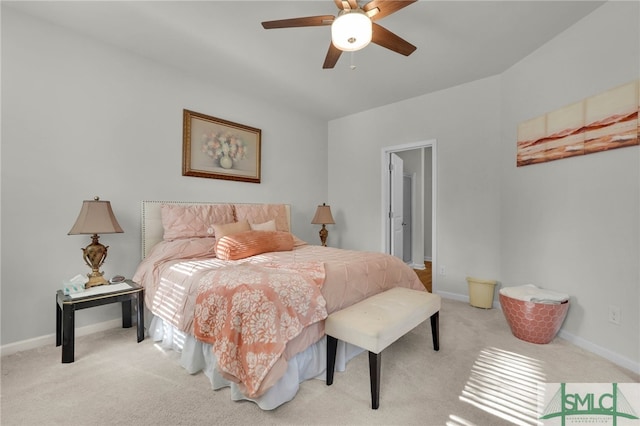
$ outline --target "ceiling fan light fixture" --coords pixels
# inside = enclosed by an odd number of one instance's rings
[[[360,9],[352,9],[350,10],[343,10],[333,22],[331,26],[332,43],[337,48],[343,51],[357,51],[367,46],[370,42],[372,38],[372,20]]]

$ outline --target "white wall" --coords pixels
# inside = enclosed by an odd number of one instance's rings
[[[335,213],[341,248],[380,251],[383,243],[381,200],[381,186],[382,172],[380,157],[383,148],[415,142],[435,139],[437,146],[437,251],[435,255],[437,264],[446,267],[446,275],[435,275],[434,290],[442,293],[467,294],[467,286],[465,276],[469,275],[490,279],[498,278],[499,270],[500,189],[499,178],[499,144],[500,78],[496,76],[332,121],[329,124],[329,200]]]
[[[111,247],[103,270],[108,277],[118,273],[131,277],[140,259],[140,201],[148,199],[291,203],[293,232],[316,245],[318,229],[309,223],[317,205],[327,199],[327,127],[326,123],[252,99],[248,95],[228,92],[221,81],[219,86],[208,85],[161,65],[3,8],[2,13],[2,192],[1,332],[3,345],[55,333],[54,298],[64,279],[87,271],[80,249],[90,242],[89,236],[66,236],[79,212],[83,200],[98,195],[105,200],[110,200],[117,218],[126,233],[101,236],[101,242]],[[256,184],[181,176],[182,136],[182,112],[184,108],[262,129],[262,184]],[[117,304],[78,312],[76,322],[80,326],[118,318],[120,311]]]
[[[638,2],[609,2],[503,74],[502,79],[502,133],[500,154],[502,175],[501,279],[506,286],[530,283],[568,293],[572,296],[570,310],[562,330],[638,364],[640,359],[640,320],[638,314],[640,303],[639,247],[640,223],[640,152],[637,146],[518,168],[515,165],[517,124],[636,79],[640,76],[640,10]],[[622,308],[622,324],[615,325],[608,322],[608,305]]]
[[[503,74],[329,122],[329,195],[333,210],[338,211],[342,247],[378,251],[382,245],[380,197],[381,171],[379,157],[381,148],[420,140],[437,139],[437,243],[434,291],[460,299],[467,296],[466,274],[499,281],[501,287],[530,283],[571,294],[571,306],[562,331],[563,337],[636,371],[640,363],[640,293],[640,151],[637,146],[542,164],[516,168],[516,131],[518,123],[639,78],[640,70],[639,2],[608,2]],[[607,321],[609,304],[622,308],[622,324],[614,325]],[[446,267],[446,276],[438,275],[440,265]]]

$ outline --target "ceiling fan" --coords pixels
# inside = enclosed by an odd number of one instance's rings
[[[303,17],[262,22],[263,28],[268,29],[320,26],[332,25],[332,41],[330,45],[323,65],[324,69],[333,68],[344,51],[353,51],[361,49],[371,42],[406,56],[417,50],[415,46],[375,22],[413,3],[418,0],[405,1],[387,0],[372,0],[360,6],[357,0],[333,0],[340,10],[337,17],[330,15]]]

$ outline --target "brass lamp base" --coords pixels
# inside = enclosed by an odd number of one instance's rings
[[[99,269],[106,259],[107,255],[108,246],[105,246],[98,242],[99,236],[96,234],[92,234],[92,243],[83,249],[83,257],[87,265],[93,269],[91,273],[87,274],[89,280],[85,285],[85,289],[96,286],[109,284],[107,280],[103,276],[103,272],[99,271]]]
[[[328,235],[328,231],[323,223],[321,230],[320,229],[319,234],[321,241],[322,246],[326,247],[326,242]]]
[[[100,275],[95,276],[91,273],[87,274],[87,277],[89,277],[89,281],[85,284],[85,289],[87,289],[96,286],[104,285],[108,285],[109,283],[103,276],[103,272],[99,272]]]

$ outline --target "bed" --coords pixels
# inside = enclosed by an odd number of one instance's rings
[[[290,206],[285,204],[258,204],[142,201],[142,259],[133,278],[145,288],[145,305],[152,315],[148,335],[161,346],[181,353],[181,365],[190,373],[204,372],[214,389],[230,387],[232,400],[251,400],[264,410],[271,410],[294,398],[301,382],[313,378],[324,379],[326,360],[326,338],[324,334],[324,319],[327,315],[387,289],[399,286],[425,291],[415,272],[398,258],[380,253],[345,250],[308,244],[290,233]],[[343,371],[347,362],[363,350],[347,344],[339,344],[335,370]]]

